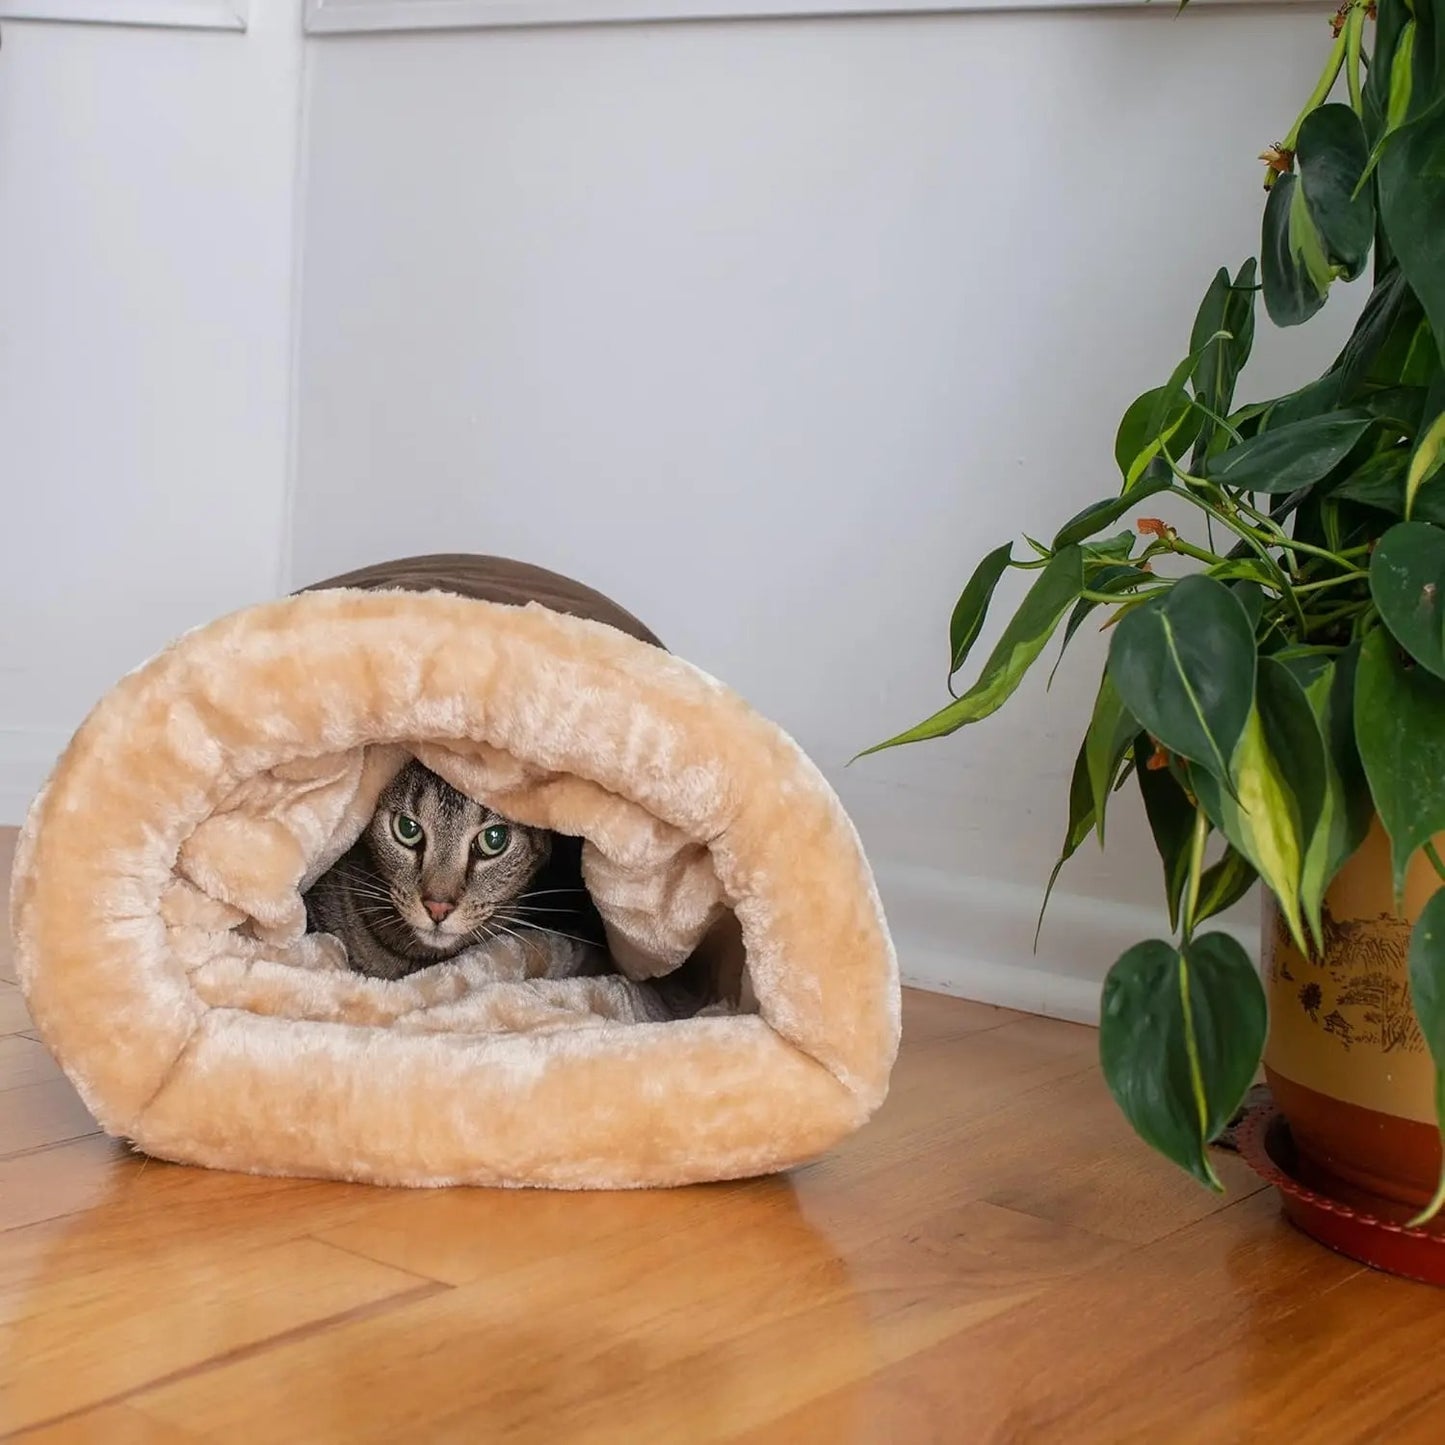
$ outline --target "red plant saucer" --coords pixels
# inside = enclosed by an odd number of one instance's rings
[[[1305,1181],[1286,1119],[1268,1097],[1253,1104],[1229,1131],[1230,1141],[1251,1168],[1279,1191],[1285,1216],[1307,1235],[1335,1251],[1381,1271],[1426,1283],[1445,1286],[1445,1231],[1411,1228],[1404,1222],[1415,1213],[1409,1207],[1342,1188],[1337,1195],[1349,1194],[1349,1200],[1322,1192],[1324,1180]]]

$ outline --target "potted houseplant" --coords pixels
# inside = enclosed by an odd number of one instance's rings
[[[1433,841],[1445,828],[1445,386],[1438,341],[1445,336],[1445,0],[1354,0],[1339,9],[1323,75],[1288,134],[1267,151],[1261,254],[1209,282],[1184,357],[1167,380],[1129,405],[1116,434],[1121,486],[1015,556],[1007,543],[979,561],[951,616],[949,687],[968,661],[999,579],[1010,567],[1034,573],[1031,587],[972,683],[932,716],[878,748],[940,738],[999,710],[1057,632],[1065,645],[1086,620],[1109,628],[1108,658],[1075,765],[1060,865],[1101,825],[1115,789],[1138,787],[1160,856],[1173,939],[1141,942],[1118,959],[1104,984],[1100,1052],[1113,1096],[1142,1138],[1206,1184],[1219,1186],[1207,1149],[1235,1114],[1262,1061],[1301,1150],[1330,1178],[1405,1202],[1420,1225],[1440,1210],[1438,1105],[1445,1083],[1445,860]],[[1307,323],[1337,285],[1370,272],[1371,293],[1348,343],[1328,371],[1287,395],[1240,404],[1235,391],[1251,350],[1259,298],[1276,326]],[[1266,896],[1265,985],[1238,941],[1205,925],[1260,880]]]

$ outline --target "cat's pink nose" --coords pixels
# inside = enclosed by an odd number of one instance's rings
[[[426,898],[421,901],[426,910],[435,923],[440,923],[455,910],[455,903],[434,899]]]

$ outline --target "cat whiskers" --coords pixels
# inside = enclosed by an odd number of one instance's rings
[[[594,947],[591,941],[558,929],[547,928],[519,917],[510,909],[505,915],[493,915],[500,918],[503,924],[512,924],[518,927],[565,939],[586,947]]]
[[[344,873],[341,876],[349,893],[356,897],[371,899],[380,902],[386,902],[396,906],[397,900],[394,893],[383,884],[373,878],[363,874]]]

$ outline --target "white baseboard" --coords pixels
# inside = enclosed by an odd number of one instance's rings
[[[31,802],[47,778],[56,760],[69,741],[69,735],[59,731],[0,728],[0,827],[22,825]]]
[[[906,985],[1052,1017],[1097,1025],[1102,979],[1119,955],[1139,940],[1170,935],[1164,913],[1111,900],[1055,891],[1036,953],[1032,945],[1042,891],[1038,886],[950,874],[917,866],[893,867],[875,858],[874,865]],[[1237,937],[1254,956],[1258,947],[1257,928],[1250,922],[1255,905],[1248,899],[1237,913],[1215,925]]]

